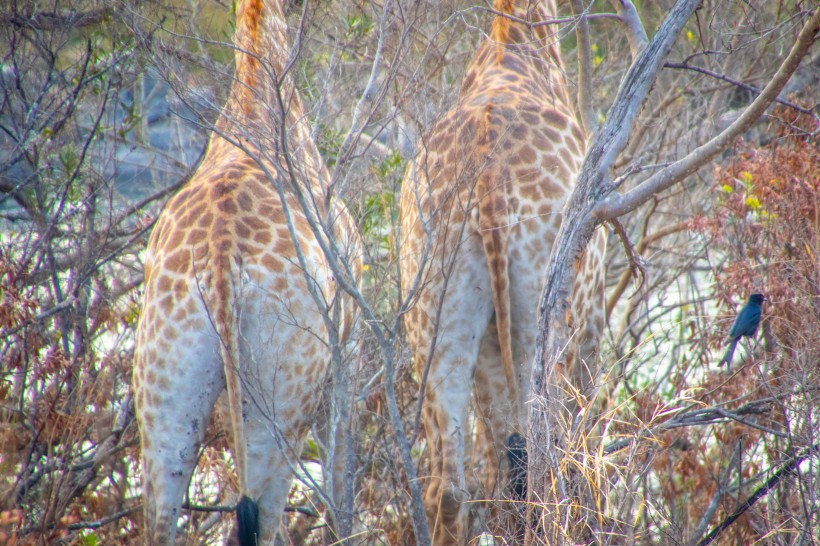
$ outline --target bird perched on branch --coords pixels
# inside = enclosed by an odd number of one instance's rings
[[[761,314],[761,304],[767,299],[761,294],[755,293],[750,295],[748,301],[739,313],[732,326],[728,336],[729,344],[725,353],[718,366],[725,364],[730,366],[736,346],[741,337],[753,337],[756,333],[760,322]]]

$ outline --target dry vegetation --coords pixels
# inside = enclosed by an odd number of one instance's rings
[[[10,544],[141,544],[139,448],[130,385],[133,340],[142,276],[140,253],[164,199],[187,179],[198,158],[231,76],[231,2],[167,0],[152,3],[56,0],[47,8],[32,0],[0,7],[0,542]],[[610,237],[607,292],[609,326],[598,398],[587,401],[590,433],[573,437],[564,459],[588,484],[573,515],[585,528],[572,534],[602,544],[817,544],[820,540],[819,460],[820,318],[820,161],[817,112],[820,53],[815,43],[777,106],[713,163],[619,220],[634,249],[627,254],[613,229]],[[370,256],[362,288],[374,320],[359,328],[358,345],[348,366],[354,381],[356,543],[414,544],[408,470],[401,462],[402,444],[413,452],[415,475],[426,476],[425,446],[419,424],[418,382],[402,343],[395,243],[398,185],[417,138],[452,101],[467,62],[487,27],[488,10],[465,1],[288,3],[292,35],[304,33],[294,71],[337,191],[357,217]],[[697,147],[734,119],[766,84],[814,8],[811,2],[710,0],[689,20],[641,113],[628,146],[615,165],[615,177],[626,173],[625,190]],[[214,420],[180,521],[187,544],[220,543],[230,530],[236,493],[225,434]],[[602,119],[631,60],[623,28],[611,18],[595,18],[591,22],[592,95],[595,115]],[[769,297],[758,339],[742,342],[731,370],[716,368],[725,335],[741,302],[754,290]],[[294,489],[286,521],[292,542],[328,542],[322,508],[303,487]],[[671,0],[635,2],[650,38],[668,11]],[[571,83],[576,81],[574,25],[556,26]],[[399,434],[387,406],[395,396],[404,433]],[[592,13],[613,11],[609,2],[592,2]],[[303,459],[317,460],[316,446],[310,443]]]

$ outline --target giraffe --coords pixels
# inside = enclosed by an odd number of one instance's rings
[[[145,259],[144,301],[137,331],[133,380],[142,451],[146,542],[153,545],[173,545],[180,509],[214,404],[223,392],[227,394],[232,445],[241,498],[237,511],[242,544],[273,544],[288,492],[295,458],[318,410],[331,356],[328,315],[338,300],[336,282],[308,218],[322,219],[348,241],[351,254],[357,253],[357,239],[344,207],[324,201],[328,176],[311,136],[299,97],[287,73],[286,25],[280,3],[272,0],[239,0],[236,6],[236,75],[205,155],[191,180],[166,204],[150,236]],[[350,309],[344,312],[345,331],[349,331]]]
[[[430,461],[430,474],[424,501],[434,544],[450,544],[465,540],[469,490],[464,467],[466,441],[472,432],[468,416],[471,399],[477,412],[478,442],[486,446],[485,460],[492,461],[482,473],[486,495],[498,495],[500,466],[505,459],[504,443],[514,433],[525,434],[529,372],[537,331],[537,304],[550,251],[561,222],[561,211],[571,192],[585,153],[586,136],[576,119],[557,46],[546,25],[529,24],[555,17],[555,1],[496,0],[491,30],[468,65],[457,102],[432,128],[406,172],[401,193],[400,267],[402,292],[412,302],[404,317],[407,339],[424,392],[422,415]],[[589,393],[596,379],[599,340],[604,327],[604,275],[605,233],[599,229],[576,266],[569,323],[575,333],[563,374],[582,394]]]

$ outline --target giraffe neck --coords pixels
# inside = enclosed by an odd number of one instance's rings
[[[278,126],[277,104],[279,91],[276,80],[281,77],[288,58],[286,46],[286,25],[280,4],[270,0],[240,0],[236,7],[236,29],[234,38],[235,52],[235,75],[227,102],[218,123],[218,128],[227,131],[246,129],[248,124],[273,128]],[[291,91],[284,80],[281,92]]]
[[[485,75],[499,70],[504,71],[522,72],[526,64],[533,85],[539,85],[535,80],[540,80],[540,85],[547,87],[553,98],[564,104],[569,111],[574,110],[567,94],[567,86],[558,45],[557,25],[546,25],[537,23],[556,18],[556,5],[554,0],[495,0],[494,7],[499,14],[494,17],[488,39],[482,44],[467,71],[467,76],[461,92],[463,97],[473,91],[477,83],[487,79]]]
[[[275,0],[239,0],[236,7],[235,56],[234,78],[226,104],[216,126],[218,131],[235,140],[244,139],[244,143],[253,149],[280,150],[282,121],[290,129],[303,117],[301,103],[294,89],[291,79],[283,76],[289,57],[287,46],[287,27],[280,3]]]
[[[501,47],[508,46],[516,46],[526,48],[533,54],[562,69],[562,64],[557,45],[557,36],[552,35],[557,27],[553,25],[540,25],[532,26],[512,19],[503,15],[496,15],[493,20],[489,38]],[[535,24],[547,20],[556,18],[557,10],[554,0],[495,0],[494,7],[496,11]]]
[[[236,7],[235,56],[235,75],[226,104],[218,121],[210,147],[211,157],[226,157],[235,146],[228,141],[238,142],[267,164],[275,163],[280,169],[286,163],[281,159],[285,151],[292,156],[302,172],[294,174],[315,194],[321,194],[328,176],[312,138],[299,95],[289,74],[285,74],[290,60],[287,37],[287,26],[280,0],[239,0]],[[313,186],[306,181],[318,181],[320,186]]]

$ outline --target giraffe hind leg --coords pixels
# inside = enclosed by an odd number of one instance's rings
[[[495,499],[491,504],[486,519],[486,528],[493,536],[502,537],[510,543],[518,544],[523,542],[521,509],[525,505],[519,501],[526,501],[526,463],[521,464],[525,456],[525,443],[520,429],[511,418],[515,413],[506,395],[507,391],[495,328],[491,325],[484,339],[475,376],[475,395],[477,417],[481,434],[475,439],[483,448],[485,489],[487,497]]]
[[[148,543],[161,546],[173,544],[183,499],[196,463],[199,449],[215,400],[224,388],[224,381],[215,338],[200,334],[187,339],[182,339],[179,346],[185,348],[174,353],[154,351],[145,354],[136,372],[141,378],[136,387],[137,411],[141,435],[145,509]],[[167,383],[167,387],[159,393],[155,385]]]
[[[245,461],[236,461],[238,472],[245,475],[246,493],[258,506],[259,544],[274,544],[293,477],[293,470],[298,468],[302,445],[309,429],[314,422],[325,383],[327,364],[331,357],[322,338],[323,322],[312,301],[294,298],[283,303],[253,285],[246,287],[241,326],[242,393],[244,424],[244,438],[234,438],[245,443]]]
[[[458,543],[466,531],[467,513],[465,501],[469,496],[464,466],[465,458],[465,435],[470,433],[470,424],[467,418],[472,390],[472,378],[478,353],[478,346],[491,312],[488,305],[483,318],[480,311],[463,314],[474,319],[471,323],[472,332],[462,330],[462,335],[449,337],[437,347],[428,378],[428,391],[425,397],[423,417],[427,435],[432,474],[425,496],[425,507],[433,536],[433,543],[437,545]]]

